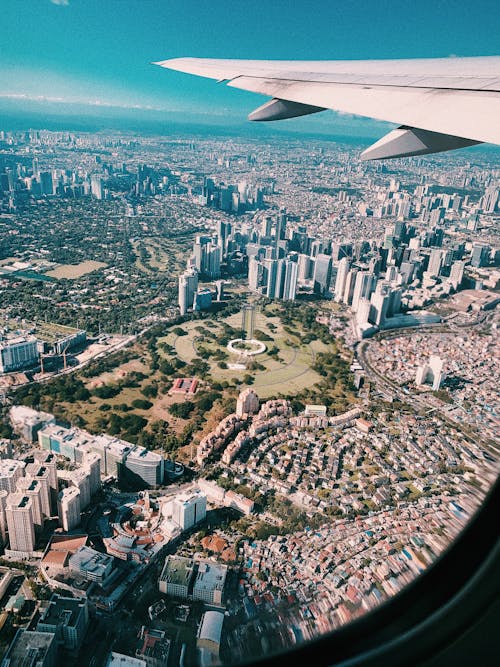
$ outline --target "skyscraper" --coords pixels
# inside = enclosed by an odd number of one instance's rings
[[[76,486],[72,486],[60,491],[58,499],[58,516],[63,530],[67,532],[79,524],[81,519],[80,491]]]
[[[429,259],[428,269],[427,270],[430,275],[435,276],[439,276],[442,264],[443,255],[441,249],[433,249],[430,254]]]
[[[198,272],[193,268],[187,270],[179,276],[179,285],[178,300],[180,312],[181,315],[185,315],[188,309],[193,306],[195,294],[198,287]]]
[[[371,273],[361,271],[357,273],[354,287],[351,307],[353,312],[357,311],[360,298],[370,298],[376,283],[376,277]]]
[[[11,493],[8,497],[5,511],[9,535],[10,550],[20,552],[28,556],[33,553],[35,544],[35,536],[32,505],[32,500],[29,496],[22,493]]]
[[[342,301],[344,293],[346,281],[350,266],[350,259],[346,256],[339,260],[337,272],[334,291],[334,297],[335,301],[340,302]]]
[[[41,499],[42,499],[42,487],[39,480],[28,477],[23,477],[18,480],[17,487],[18,492],[31,498],[32,502],[32,512],[35,529],[41,529],[43,525],[43,519]]]
[[[298,273],[298,263],[289,259],[284,260],[285,272],[285,276],[283,292],[282,296],[283,300],[295,300],[297,287]]]
[[[330,286],[332,266],[332,259],[330,255],[319,253],[316,257],[314,271],[314,292],[318,294],[325,295],[328,291]]]
[[[450,281],[455,289],[458,289],[461,285],[463,278],[465,265],[464,261],[459,260],[452,263],[450,274]]]

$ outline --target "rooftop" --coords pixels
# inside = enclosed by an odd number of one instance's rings
[[[164,567],[160,576],[160,580],[175,585],[188,585],[193,571],[193,562],[191,559],[182,557],[168,556],[165,563]]]
[[[4,657],[5,664],[11,667],[26,667],[26,665],[31,665],[44,664],[45,657],[50,648],[55,637],[53,633],[30,631],[19,629],[7,653]]]

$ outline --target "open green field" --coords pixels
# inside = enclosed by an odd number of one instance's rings
[[[81,277],[96,270],[107,267],[105,263],[92,260],[89,260],[76,264],[61,265],[54,269],[46,273],[46,275],[57,279],[76,279]]]
[[[247,364],[247,368],[240,370],[221,368],[217,360],[210,356],[204,359],[210,364],[210,376],[217,381],[230,381],[236,378],[241,379],[249,373],[254,378],[252,386],[263,399],[280,394],[289,394],[298,392],[315,384],[322,378],[311,368],[318,352],[327,352],[330,348],[319,340],[303,343],[299,332],[294,335],[286,332],[278,316],[269,316],[259,312],[256,317],[255,330],[263,333],[273,340],[264,340],[267,346],[266,352],[245,360],[242,356],[230,352],[224,344],[219,344],[218,339],[223,338],[224,330],[223,324],[216,321],[204,322],[191,321],[182,326],[187,335],[179,336],[173,331],[160,341],[172,346],[177,356],[183,361],[190,364],[198,355],[203,357],[203,351],[207,350],[211,353],[220,353],[228,355],[225,361],[228,366],[237,363]],[[226,318],[225,323],[238,331],[241,326],[241,317],[239,313]],[[205,329],[214,335],[214,339],[199,330]],[[271,348],[277,348],[277,355],[268,353]],[[264,366],[253,369],[253,363]]]

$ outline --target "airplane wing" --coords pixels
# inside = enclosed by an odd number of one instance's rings
[[[424,154],[464,147],[484,142],[500,144],[500,56],[485,57],[399,60],[344,61],[264,61],[193,58],[177,58],[154,63],[166,68],[214,79],[236,88],[271,96],[270,100],[249,115],[249,120],[259,121],[276,120],[310,114],[329,109],[396,123],[400,126],[362,153],[362,159],[379,159]]]

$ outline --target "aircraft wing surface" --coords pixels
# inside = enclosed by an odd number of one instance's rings
[[[214,79],[230,86],[270,96],[270,100],[249,115],[249,119],[257,121],[276,120],[310,114],[329,109],[396,123],[400,126],[362,153],[363,159],[377,159],[430,153],[468,146],[483,142],[500,144],[500,56],[485,57],[399,60],[343,61],[264,61],[193,58],[177,58],[154,63],[169,69]]]

